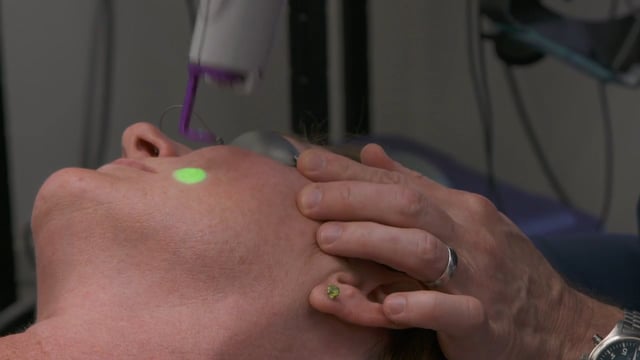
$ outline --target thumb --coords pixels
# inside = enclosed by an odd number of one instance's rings
[[[479,331],[488,325],[483,307],[479,300],[469,296],[445,294],[440,292],[423,290],[411,292],[395,293],[386,297],[383,304],[383,311],[390,321],[401,327],[413,327],[429,329],[454,337],[458,337]]]

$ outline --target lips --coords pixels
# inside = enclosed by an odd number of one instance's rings
[[[129,167],[137,169],[143,171],[152,173],[156,173],[157,172],[153,169],[138,161],[133,159],[121,158],[112,162],[111,164],[116,165]]]

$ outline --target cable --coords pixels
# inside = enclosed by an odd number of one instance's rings
[[[526,108],[522,94],[512,67],[508,65],[504,65],[505,76],[519,117],[525,132],[527,138],[531,146],[547,180],[557,197],[565,206],[573,208],[573,204],[569,196],[553,170],[536,133],[532,122]]]
[[[613,190],[614,172],[614,158],[613,135],[613,128],[610,108],[606,88],[606,84],[602,82],[598,82],[598,96],[602,112],[603,126],[604,154],[604,170],[603,199],[599,217],[600,225],[603,228],[609,216],[611,207]]]
[[[613,192],[613,186],[615,170],[614,162],[613,127],[610,106],[605,83],[600,80],[597,84],[597,94],[599,101],[602,114],[603,135],[604,149],[603,163],[604,173],[602,202],[599,217],[599,226],[603,229],[608,219],[610,214]],[[615,57],[612,66],[615,71],[628,55],[629,51],[640,35],[640,16],[635,5],[632,1],[628,0],[625,3],[628,9],[635,13],[634,15],[635,19],[631,29]],[[617,6],[620,1],[616,0],[616,11],[608,13],[611,20],[617,16]]]
[[[628,7],[634,14],[634,21],[629,31],[618,50],[614,58],[611,66],[613,70],[617,71],[628,57],[633,48],[637,41],[640,36],[640,14],[635,8],[634,4],[629,1],[626,2]]]
[[[553,170],[545,154],[538,138],[536,134],[531,120],[526,110],[521,92],[514,73],[511,67],[505,66],[505,75],[512,94],[517,111],[528,139],[548,181],[560,201],[567,207],[574,207],[573,203],[559,180]],[[603,197],[602,204],[599,216],[599,227],[604,227],[609,215],[611,206],[613,189],[614,171],[613,131],[609,104],[605,84],[599,81],[598,86],[598,95],[601,106],[603,125],[604,149],[604,174]]]
[[[468,61],[469,68],[471,75],[474,93],[478,107],[482,129],[487,172],[487,183],[490,195],[499,210],[504,210],[501,195],[498,189],[495,171],[493,115],[493,109],[491,101],[491,95],[487,79],[487,71],[483,46],[481,36],[480,8],[474,8],[475,0],[467,0],[466,5],[466,17],[467,39]],[[473,20],[477,20],[477,25]]]

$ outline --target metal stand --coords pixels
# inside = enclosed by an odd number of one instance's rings
[[[2,31],[2,25],[0,22],[0,311],[12,304],[16,301],[16,289],[13,246],[12,225],[10,213],[11,208],[10,199],[8,165],[4,126],[5,120],[5,114],[3,100],[3,91],[4,83],[2,75],[3,52]]]
[[[328,119],[327,40],[326,32],[327,22],[326,5],[324,1],[310,0],[289,0],[291,84],[291,109],[292,129],[296,134],[303,135],[314,141],[328,134]]]
[[[327,23],[326,1],[290,0],[289,4],[291,83],[291,107],[292,129],[296,134],[305,135],[311,140],[326,139],[329,132],[328,86]],[[347,135],[368,134],[370,130],[369,121],[368,18],[368,0],[349,0],[343,2],[344,31],[345,117],[345,131]]]
[[[33,321],[35,314],[35,298],[24,299],[20,302],[17,301],[17,287],[15,275],[15,267],[13,243],[11,213],[8,162],[8,158],[5,129],[5,115],[3,91],[4,87],[3,74],[3,56],[2,25],[0,22],[0,337],[22,331]]]
[[[369,86],[368,35],[368,0],[344,0],[343,4],[344,30],[344,43],[345,105],[345,130],[347,136],[370,134]]]

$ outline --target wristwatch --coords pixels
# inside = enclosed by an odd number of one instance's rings
[[[583,355],[580,360],[640,360],[640,312],[625,310],[623,320],[617,323],[614,329],[604,338],[596,334],[593,339],[596,346],[589,355]]]

